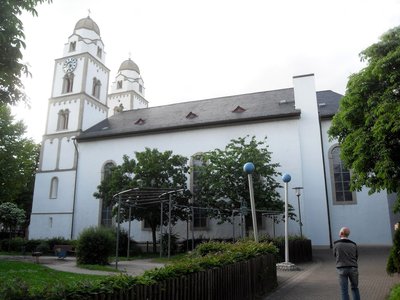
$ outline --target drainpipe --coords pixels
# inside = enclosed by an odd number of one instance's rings
[[[333,242],[332,239],[332,235],[331,224],[330,213],[329,202],[327,185],[326,170],[326,168],[324,156],[324,149],[323,142],[322,131],[321,116],[319,116],[319,123],[320,137],[321,143],[322,157],[324,176],[325,191],[327,210],[328,227],[329,233],[329,238],[330,248],[332,249]]]
[[[73,237],[74,227],[75,209],[76,198],[77,190],[77,173],[78,169],[79,153],[78,148],[76,142],[76,138],[72,138],[73,142],[76,152],[75,174],[74,190],[73,199],[72,215],[71,222],[71,231],[70,238],[72,241]]]

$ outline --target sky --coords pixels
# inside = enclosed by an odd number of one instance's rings
[[[360,62],[359,53],[374,43],[378,42],[381,35],[392,28],[400,25],[400,0],[242,0],[83,0],[53,0],[52,4],[37,5],[38,17],[26,13],[22,15],[26,45],[23,55],[23,62],[29,64],[32,77],[23,79],[25,90],[30,100],[30,108],[23,104],[12,109],[16,120],[23,120],[28,129],[26,135],[39,143],[45,130],[47,108],[52,86],[55,59],[62,57],[64,45],[73,31],[76,23],[89,15],[99,26],[106,56],[106,65],[110,70],[110,82],[114,81],[120,64],[129,57],[139,66],[146,90],[146,97],[150,107],[175,103],[292,87],[293,76],[314,73],[317,90],[331,90],[344,94],[349,76],[365,67],[365,63]]]

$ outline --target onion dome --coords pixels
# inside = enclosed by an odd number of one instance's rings
[[[139,68],[135,62],[134,62],[129,58],[130,59],[126,60],[120,65],[119,72],[123,70],[129,70],[136,71],[139,75],[140,73],[140,72]]]
[[[77,22],[75,26],[75,31],[79,29],[86,29],[91,30],[95,32],[100,36],[100,31],[98,26],[89,16],[87,17],[82,19]]]

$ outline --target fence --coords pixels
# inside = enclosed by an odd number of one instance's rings
[[[249,260],[218,268],[211,269],[164,281],[160,283],[151,285],[136,285],[127,291],[120,291],[113,294],[98,294],[90,296],[92,300],[194,300],[252,300],[269,292],[277,286],[276,260],[273,255],[263,255]]]

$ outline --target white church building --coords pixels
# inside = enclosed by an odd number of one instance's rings
[[[102,205],[102,201],[93,196],[109,166],[121,164],[125,154],[133,158],[135,151],[143,151],[145,147],[156,148],[161,152],[169,150],[189,158],[196,154],[218,148],[223,149],[231,140],[248,135],[262,140],[266,135],[273,163],[280,163],[280,173],[289,173],[292,178],[289,187],[288,200],[298,216],[301,211],[303,234],[312,240],[313,245],[327,246],[335,239],[341,226],[351,227],[352,237],[360,245],[392,245],[393,224],[399,221],[392,212],[393,197],[384,192],[368,195],[367,189],[357,192],[350,192],[349,185],[350,172],[342,166],[339,156],[340,149],[337,142],[329,140],[327,134],[333,116],[337,110],[341,95],[330,90],[316,91],[313,74],[293,76],[293,87],[281,89],[152,107],[145,98],[145,90],[139,67],[130,59],[123,61],[114,79],[109,83],[110,70],[106,66],[104,46],[98,25],[89,17],[78,21],[64,48],[63,56],[55,60],[54,75],[51,96],[48,102],[47,122],[42,142],[39,167],[36,177],[29,233],[29,239],[60,237],[76,239],[85,227],[116,224],[110,216],[110,210]],[[218,225],[216,220],[204,218],[193,224],[194,237],[216,238],[232,238],[232,227],[240,232],[239,223]],[[140,221],[133,221],[131,235],[135,241],[151,241],[151,231]],[[283,235],[284,226],[282,222],[275,224],[269,216],[262,219],[261,233]],[[187,234],[186,222],[176,224],[174,231],[183,239]],[[289,219],[289,233],[299,235],[299,223]],[[302,187],[299,207],[297,197],[292,187]],[[283,200],[284,192],[283,187],[280,192]]]

